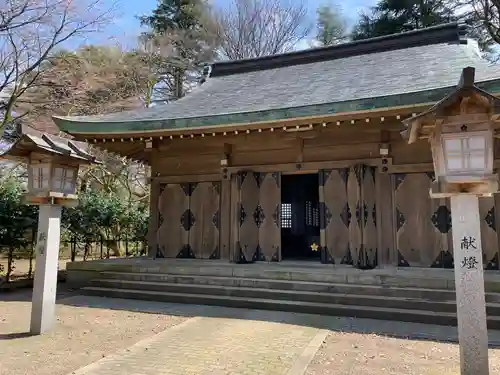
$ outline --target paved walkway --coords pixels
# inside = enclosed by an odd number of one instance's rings
[[[129,375],[156,375],[165,374],[180,375],[231,374],[247,375],[302,374],[305,369],[300,363],[307,365],[327,335],[327,330],[271,322],[238,320],[221,318],[196,317],[140,342],[124,352],[105,358],[74,373],[78,375],[116,375],[125,373]],[[314,350],[307,348],[313,340]]]
[[[28,293],[16,293],[0,296],[0,358],[9,358],[8,362],[0,360],[0,375],[116,375],[226,375],[265,374],[298,375],[391,374],[403,375],[428,374],[449,374],[442,369],[450,368],[450,357],[455,372],[459,363],[457,346],[441,342],[457,340],[456,328],[404,323],[278,312],[227,308],[212,306],[186,305],[82,296],[62,291],[58,305],[58,323],[52,333],[40,336],[28,336],[24,334],[29,322],[30,305]],[[492,373],[500,373],[500,350],[491,350]],[[490,338],[493,345],[500,345],[500,331],[491,331]],[[424,338],[432,341],[419,341],[415,338]]]

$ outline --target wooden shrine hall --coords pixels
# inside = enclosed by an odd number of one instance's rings
[[[133,111],[94,116],[53,118],[59,128],[79,141],[86,141],[111,152],[149,164],[152,169],[149,244],[151,258],[182,258],[217,259],[238,263],[279,262],[283,260],[297,260],[348,266],[364,269],[387,266],[453,268],[452,229],[448,198],[431,199],[428,191],[434,176],[429,140],[421,139],[409,146],[402,136],[403,120],[427,110],[454,90],[465,67],[475,67],[475,86],[492,95],[500,95],[500,67],[482,59],[477,43],[468,37],[465,25],[453,23],[411,32],[333,46],[246,60],[217,62],[206,68],[201,85],[176,102]],[[499,196],[480,199],[484,264],[487,269],[499,269]],[[500,159],[499,144],[496,140],[495,156]]]

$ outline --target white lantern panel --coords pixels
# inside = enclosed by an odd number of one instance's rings
[[[75,185],[74,181],[75,177],[75,172],[72,168],[56,167],[54,169],[54,173],[52,181],[52,189],[55,191],[65,193],[71,193],[74,191]]]
[[[486,140],[484,136],[472,136],[468,138],[468,149],[472,151],[472,150],[483,151],[483,153],[486,148]]]
[[[469,168],[472,169],[476,170],[481,169],[485,169],[486,167],[486,161],[485,154],[483,153],[471,153],[469,156]]]
[[[446,139],[444,140],[445,150],[447,153],[454,152],[461,152],[463,147],[462,144],[462,139]]]
[[[61,179],[63,178],[63,174],[64,172],[63,168],[58,167],[54,169],[54,178],[57,179]]]
[[[72,181],[66,180],[64,184],[64,191],[67,192],[72,192],[74,188],[74,185]]]
[[[63,181],[64,172],[63,168],[59,167],[55,168],[54,169],[54,176],[52,182],[52,189],[56,191],[57,191],[61,190]]]
[[[462,156],[463,155],[452,155],[447,157],[447,169],[451,171],[460,171],[464,169],[464,160]]]
[[[444,175],[457,176],[474,175],[476,176],[491,173],[491,160],[492,154],[491,143],[489,139],[491,132],[476,132],[474,133],[467,133],[445,134],[442,138],[442,144],[443,170],[440,172]]]

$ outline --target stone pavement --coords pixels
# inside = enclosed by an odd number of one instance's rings
[[[453,355],[452,363],[459,364],[457,345],[442,343],[457,340],[457,328],[416,324],[268,311],[226,308],[213,306],[189,305],[83,296],[61,291],[61,298],[58,302],[58,323],[54,331],[47,335],[29,337],[22,334],[29,323],[29,295],[12,294],[0,300],[0,375],[30,375],[36,373],[42,375],[160,375],[164,374],[183,375],[233,375],[257,374],[307,375],[328,374],[337,375],[370,373],[374,375],[387,374],[384,370],[391,366],[399,370],[390,374],[423,374],[422,366],[440,370],[435,374],[443,374],[442,369]],[[492,357],[494,369],[500,369],[500,350],[493,350]],[[500,345],[500,331],[491,331],[490,338],[493,345]],[[411,366],[418,362],[417,371]],[[410,339],[426,339],[432,341],[419,341]]]
[[[294,373],[301,374],[325,337],[328,332],[315,328],[297,326],[273,322],[239,320],[222,318],[196,317],[141,342],[124,352],[105,358],[74,373],[76,375],[116,375],[120,374],[139,375],[158,375],[162,374],[183,375],[227,374],[250,375],[272,375]],[[306,350],[309,343],[316,337],[316,350]],[[304,352],[305,358],[300,356]],[[301,366],[301,361],[306,366]]]

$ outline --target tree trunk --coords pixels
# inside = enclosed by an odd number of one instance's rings
[[[89,242],[85,242],[84,251],[83,261],[86,261],[88,257],[91,247],[91,244]]]
[[[37,234],[37,230],[33,228],[32,229],[32,237],[30,245],[29,258],[29,263],[28,278],[32,279],[33,273],[33,262],[35,255],[35,250]]]
[[[109,240],[108,239],[107,244],[108,249],[111,249],[111,252],[112,256],[116,257],[120,257],[121,256],[120,241],[118,240]]]
[[[72,238],[70,243],[71,245],[71,262],[74,262],[76,258],[76,252],[77,254],[76,247],[77,243],[76,238]]]
[[[13,247],[9,247],[8,254],[7,263],[6,282],[9,283],[10,281],[11,276],[14,269],[14,261],[13,257],[15,249]]]

